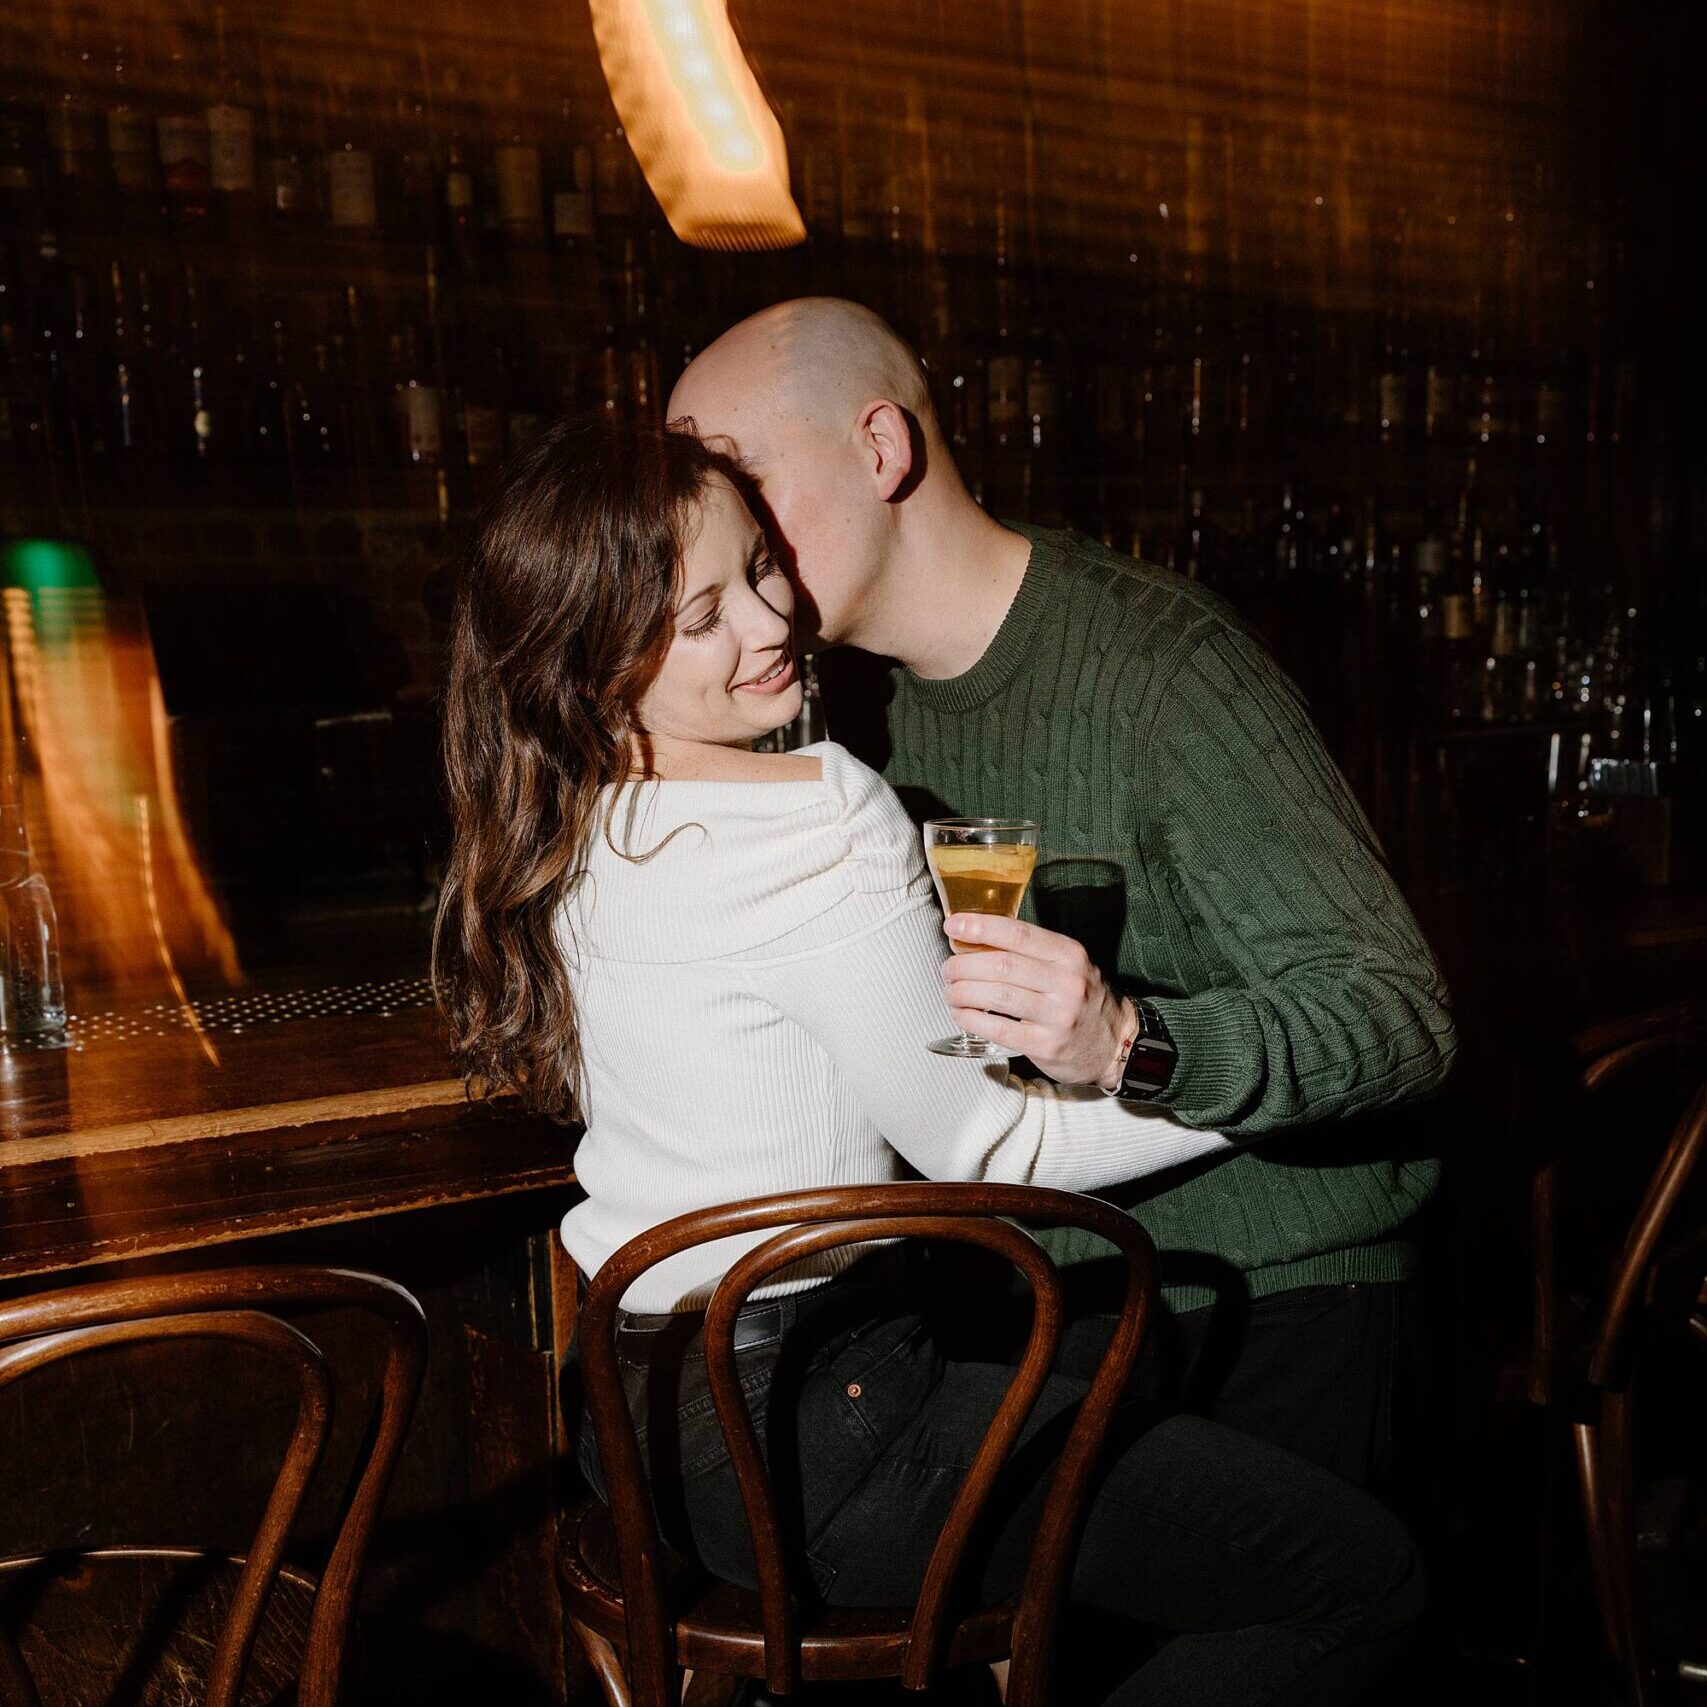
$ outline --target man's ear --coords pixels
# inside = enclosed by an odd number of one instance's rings
[[[914,466],[914,447],[910,420],[906,411],[893,401],[879,399],[866,403],[855,423],[861,446],[876,483],[879,496],[886,502],[905,489]]]

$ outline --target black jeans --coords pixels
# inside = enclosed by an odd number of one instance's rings
[[[1157,1649],[1134,1642],[1135,1667],[1103,1694],[1107,1703],[1323,1707],[1352,1700],[1381,1670],[1422,1612],[1424,1573],[1403,1527],[1367,1495],[1284,1451],[1192,1416],[1163,1417],[1135,1401],[1115,1419],[1070,1584],[1072,1605],[1174,1633]],[[1014,1373],[1009,1365],[947,1359],[928,1327],[917,1270],[888,1253],[868,1259],[827,1287],[755,1308],[754,1331],[736,1357],[799,1567],[830,1604],[897,1605],[911,1600],[965,1470]],[[622,1335],[625,1386],[642,1438],[661,1526],[669,1540],[723,1578],[754,1583],[742,1505],[710,1401],[691,1321],[675,1332]],[[1039,1511],[1083,1381],[1052,1377],[1002,1478],[970,1558],[981,1561],[981,1593],[997,1599],[1017,1592]],[[596,1451],[584,1429],[581,1461],[596,1489],[604,1491]]]
[[[1403,1426],[1418,1358],[1418,1300],[1414,1281],[1308,1286],[1252,1300],[1232,1299],[1186,1313],[1163,1312],[1151,1335],[1135,1389],[1164,1410],[1189,1412],[1281,1446],[1355,1484],[1388,1495],[1394,1483],[1395,1440]],[[1089,1379],[1114,1318],[1084,1308],[1085,1288],[1074,1286],[1080,1302],[1064,1337],[1058,1368]]]

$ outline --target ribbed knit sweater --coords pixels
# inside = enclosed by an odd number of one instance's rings
[[[1151,996],[1180,1052],[1164,1101],[1186,1123],[1261,1141],[1135,1201],[1132,1209],[1162,1250],[1169,1301],[1179,1309],[1206,1304],[1237,1272],[1253,1297],[1310,1284],[1399,1279],[1411,1265],[1405,1224],[1435,1188],[1438,1163],[1405,1156],[1383,1111],[1429,1093],[1446,1077],[1455,1046],[1445,986],[1431,951],[1388,871],[1370,825],[1323,746],[1298,693],[1247,626],[1216,596],[1175,573],[1119,556],[1071,533],[1021,528],[1033,548],[1019,592],[985,654],[964,675],[934,681],[897,669],[889,715],[889,781],[928,810],[1037,818],[1043,846],[1026,916],[1071,926],[1050,909],[1064,887],[1093,933],[1099,901],[1115,915],[1105,942],[1086,944],[1122,986]],[[1103,1253],[1073,1236],[1053,1240],[1067,1262]]]

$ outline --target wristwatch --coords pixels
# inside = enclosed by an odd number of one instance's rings
[[[1136,1033],[1121,1071],[1118,1087],[1109,1094],[1132,1100],[1154,1101],[1165,1091],[1177,1063],[1178,1051],[1160,1015],[1150,1002],[1139,1000],[1134,1003],[1137,1023]]]

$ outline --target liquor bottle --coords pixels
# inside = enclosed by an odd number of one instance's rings
[[[538,360],[528,360],[528,352],[522,349],[513,360],[512,369],[505,379],[507,453],[512,456],[524,449],[538,434],[557,410],[558,401]]]
[[[324,326],[312,345],[312,364],[308,373],[293,391],[287,421],[290,427],[289,442],[298,477],[312,480],[314,492],[329,491],[335,501],[347,501],[350,491],[350,434],[343,378],[339,371],[337,351],[328,330]]]
[[[211,193],[210,144],[204,107],[190,104],[201,81],[182,42],[174,40],[170,47],[166,76],[174,107],[160,116],[156,127],[162,186],[167,208],[177,220],[198,224],[208,213]]]
[[[450,108],[447,120],[440,188],[440,225],[448,272],[455,279],[472,280],[477,276],[481,226],[477,204],[478,171],[472,142],[468,135],[459,82],[450,77],[446,85]]]
[[[1489,329],[1478,335],[1477,345],[1471,353],[1474,364],[1472,371],[1475,399],[1470,412],[1470,428],[1473,441],[1485,446],[1504,440],[1511,430],[1509,378],[1496,335]]]
[[[613,114],[595,140],[594,151],[595,202],[601,243],[606,251],[606,258],[613,266],[619,263],[621,240],[630,234],[639,216],[643,197],[639,169],[626,135]]]
[[[105,132],[112,187],[120,207],[123,223],[143,216],[155,202],[157,184],[155,130],[152,115],[137,101],[133,83],[137,60],[127,40],[122,37],[114,42],[111,52],[111,72],[106,96]]]
[[[441,399],[428,352],[431,337],[424,331],[425,311],[421,310],[387,336],[387,353],[398,459],[404,467],[422,478],[411,486],[418,496],[436,490],[437,476],[443,457],[443,421]]]
[[[395,465],[395,406],[379,349],[372,297],[366,286],[348,281],[338,294],[328,333],[332,370],[336,381],[339,422],[344,449],[343,465],[357,502],[364,505],[370,497],[369,470]]]
[[[67,1016],[61,970],[56,912],[46,880],[34,860],[21,805],[0,804],[0,1038],[46,1042],[63,1038]],[[15,788],[13,779],[7,778],[9,796]]]
[[[1571,364],[1570,351],[1561,348],[1555,352],[1552,364],[1538,377],[1534,392],[1533,436],[1537,447],[1552,446],[1554,454],[1566,444],[1569,436],[1569,404],[1567,387]]]
[[[591,256],[596,235],[593,187],[593,150],[577,136],[572,102],[565,100],[561,107],[559,136],[551,192],[551,237],[558,256],[567,264]]]
[[[463,456],[477,490],[504,459],[506,437],[504,385],[508,363],[501,344],[494,338],[476,333],[468,347],[477,354],[466,372],[461,403]]]
[[[328,223],[332,229],[354,233],[374,230],[378,223],[377,187],[375,159],[364,128],[356,112],[354,92],[347,80],[333,93],[329,145],[324,158]]]
[[[1408,339],[1402,320],[1396,328],[1393,316],[1389,315],[1384,331],[1382,356],[1376,395],[1376,417],[1379,442],[1384,445],[1402,444],[1407,440],[1409,417],[1409,360]]]
[[[383,209],[389,229],[398,237],[417,247],[433,243],[438,235],[437,186],[426,100],[418,79],[400,75],[390,90],[391,125],[384,175]]]
[[[1028,492],[1026,512],[1032,519],[1052,526],[1063,520],[1062,482],[1064,451],[1062,440],[1063,417],[1059,355],[1048,332],[1045,305],[1039,300],[1034,305],[1027,342],[1024,402],[1025,451]]]
[[[1015,283],[1010,252],[1009,209],[1005,188],[999,185],[996,196],[994,233],[993,344],[986,363],[987,404],[985,413],[988,438],[986,464],[989,504],[998,514],[1018,506],[1023,509],[1028,427],[1025,408],[1026,364],[1016,325]]]
[[[644,265],[635,237],[623,238],[622,305],[622,339],[627,368],[626,401],[629,421],[637,425],[649,427],[660,425],[665,400],[660,391],[660,376],[652,324],[650,269]]]
[[[311,145],[305,134],[310,104],[304,85],[287,60],[270,55],[263,65],[268,125],[265,196],[271,218],[280,233],[293,233],[310,222],[317,212],[315,174],[308,164],[322,152]]]
[[[40,110],[14,91],[0,93],[0,210],[23,223],[33,213],[41,194],[44,145]]]
[[[505,117],[504,139],[495,147],[493,157],[499,224],[507,244],[532,247],[544,241],[543,192],[540,149],[529,133],[530,114],[526,97],[518,76],[512,71],[504,81],[501,110]]]
[[[172,424],[179,437],[179,446],[188,450],[191,467],[203,472],[219,459],[225,448],[225,428],[210,350],[210,325],[214,320],[201,279],[192,265],[184,268],[178,337],[179,392],[175,400],[175,419]]]
[[[1295,497],[1293,481],[1287,480],[1283,487],[1272,556],[1276,582],[1282,585],[1296,581],[1306,561],[1305,513],[1303,506]]]
[[[79,31],[66,18],[57,17],[51,59],[53,83],[45,114],[49,164],[61,213],[90,198],[94,192],[99,154],[99,120],[93,94],[93,68],[91,55]]]
[[[1471,460],[1459,495],[1457,511],[1448,549],[1447,569],[1440,592],[1443,712],[1448,721],[1473,720],[1479,713],[1484,648],[1479,644],[1476,617],[1477,577],[1481,534],[1475,519],[1475,461]]]
[[[300,502],[300,494],[293,491],[294,446],[292,414],[301,417],[299,386],[293,370],[291,343],[282,305],[275,304],[263,309],[254,359],[248,417],[249,438],[246,460],[260,476],[264,490]]]
[[[28,381],[41,449],[56,477],[68,454],[69,413],[65,391],[67,367],[73,356],[69,310],[70,289],[57,227],[47,227],[38,233],[27,275],[29,292],[22,320],[29,340]]]
[[[147,428],[145,393],[147,378],[140,368],[140,343],[134,310],[122,262],[115,259],[110,266],[112,329],[112,442],[116,461],[121,467],[142,460],[152,440]]]
[[[94,279],[85,268],[75,262],[65,269],[67,360],[64,365],[63,388],[64,424],[69,437],[75,477],[81,483],[92,468],[107,469],[111,456],[111,414],[104,379],[112,360],[111,323]]]
[[[207,107],[205,116],[209,143],[209,179],[213,193],[227,204],[227,212],[245,218],[253,208],[256,194],[255,127],[253,107],[247,81],[234,65],[229,47],[225,6],[215,5],[216,100]]]
[[[822,692],[813,654],[803,653],[800,657],[800,677],[802,685],[802,705],[795,718],[777,732],[780,739],[775,750],[790,751],[828,739]]]

